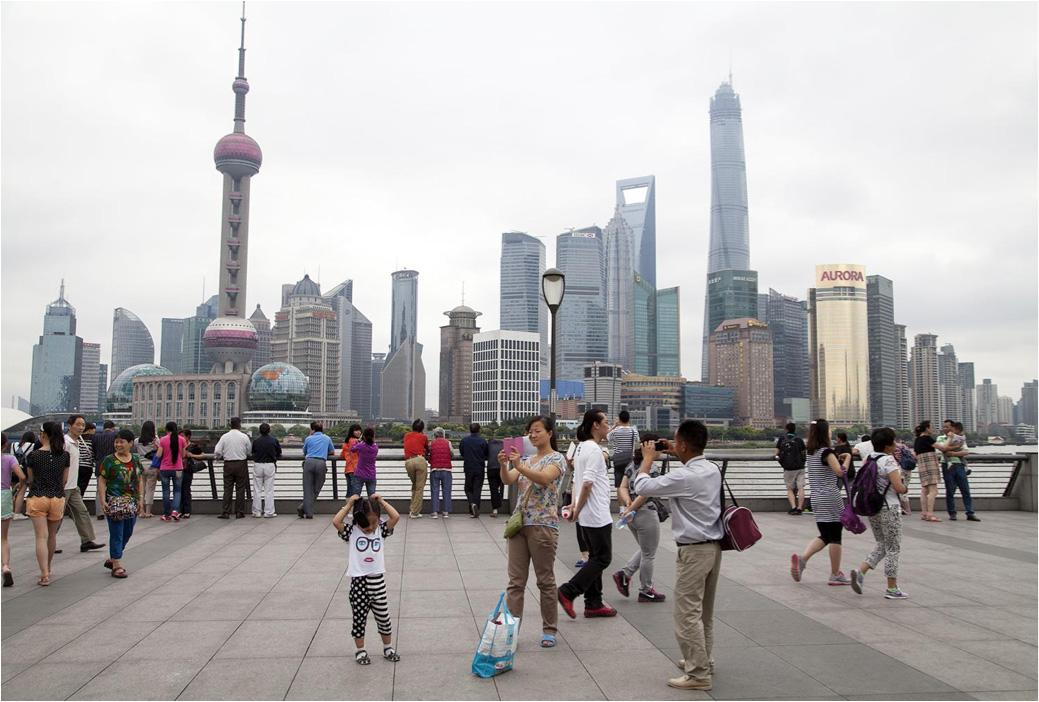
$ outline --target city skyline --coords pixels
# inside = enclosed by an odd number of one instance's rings
[[[712,31],[740,37],[736,55],[734,86],[747,102],[744,125],[760,287],[803,298],[816,262],[851,260],[894,280],[898,291],[898,321],[910,335],[933,332],[1002,388],[1014,388],[1035,376],[1035,7],[850,8],[773,6],[761,12],[713,6],[652,7],[637,18],[608,6],[594,19],[571,7],[559,11],[560,27],[537,30],[544,40],[591,21],[609,37],[650,25],[662,34],[651,48],[655,66],[649,100],[617,108],[597,122],[558,120],[558,111],[481,112],[449,129],[427,110],[417,112],[433,124],[419,125],[411,100],[437,105],[464,97],[465,84],[493,87],[460,51],[418,38],[396,62],[424,53],[433,75],[462,75],[429,88],[409,82],[390,96],[373,76],[351,76],[344,85],[376,108],[342,112],[350,127],[337,141],[309,135],[304,125],[335,108],[317,88],[334,77],[303,62],[328,65],[325,54],[299,55],[303,28],[314,23],[315,12],[263,4],[250,8],[251,127],[264,143],[266,166],[251,210],[253,251],[278,248],[278,256],[253,256],[245,312],[278,310],[279,284],[309,272],[323,283],[354,278],[359,306],[374,320],[389,318],[385,274],[412,267],[425,279],[417,337],[435,340],[441,310],[456,306],[461,279],[473,306],[489,312],[483,328],[495,328],[500,232],[518,229],[546,239],[571,226],[605,225],[613,211],[614,182],[639,172],[656,174],[658,279],[682,285],[683,375],[694,379],[700,350],[692,335],[702,328],[702,285],[709,218],[708,100],[726,76],[730,39],[705,41],[689,50],[689,32],[662,26],[679,18],[702,17],[704,40]],[[27,397],[32,352],[41,313],[64,275],[84,341],[102,343],[101,361],[109,360],[112,309],[131,307],[156,337],[162,319],[194,309],[217,285],[211,237],[219,201],[209,158],[214,131],[226,125],[227,45],[236,40],[239,5],[220,3],[210,6],[68,8],[4,6],[4,173],[3,194],[3,392]],[[491,64],[541,101],[558,98],[568,107],[640,85],[645,76],[624,64],[647,46],[637,42],[608,58],[555,48],[523,69],[502,57]],[[832,45],[820,28],[842,25],[853,14],[860,29],[845,38],[850,55],[895,15],[902,19],[885,54],[874,57],[851,91],[819,56]],[[770,65],[763,23],[780,15],[810,19],[804,43],[782,66]],[[319,33],[355,23],[372,37],[360,41],[366,52],[377,48],[379,8],[327,5],[318,14],[330,18]],[[73,62],[93,66],[110,99],[98,102],[96,86],[70,86],[59,98],[35,92],[40,81],[57,80]],[[155,52],[155,65],[137,69],[96,50],[110,22],[132,36],[112,46]],[[115,246],[133,260],[143,220],[149,222],[148,266],[128,264],[129,276],[109,275],[98,248]],[[476,167],[490,175],[474,185],[463,210],[428,173],[436,165],[445,183]],[[146,187],[132,174],[146,145],[163,144],[165,168]],[[563,61],[571,73],[591,75],[589,87],[539,82],[550,65]],[[516,31],[537,23],[538,9],[474,9],[473,14],[513,17]],[[303,197],[346,199],[335,217],[296,205]],[[26,270],[42,238],[56,245],[45,272]],[[655,135],[612,134],[619,126],[654,115]],[[957,56],[916,56],[920,32],[935,46],[956,45]],[[64,166],[48,180],[47,198],[31,187],[55,161]],[[121,86],[160,79],[164,93],[141,93]],[[436,398],[437,360],[429,358],[426,396]],[[372,347],[387,348],[390,329],[374,323]],[[965,26],[981,26],[1001,41],[962,35]],[[1008,69],[995,77],[980,69],[999,59]],[[999,269],[999,287],[971,272]],[[33,52],[46,32],[53,54]],[[419,145],[405,131],[425,140],[431,128],[443,137]],[[187,62],[177,48],[187,43],[198,48]],[[957,282],[940,301],[935,293],[951,279]],[[828,235],[815,249],[806,248],[819,231]],[[158,21],[167,29],[160,38],[148,29]],[[438,7],[432,14],[452,17],[457,9]],[[415,8],[415,25],[432,8]],[[453,31],[442,18],[435,26],[443,34]],[[403,43],[418,29],[405,23]],[[54,118],[72,111],[73,124]],[[872,108],[897,103],[899,112]],[[989,247],[975,246],[981,230]],[[531,133],[548,139],[532,146]],[[941,301],[958,306],[950,316]]]

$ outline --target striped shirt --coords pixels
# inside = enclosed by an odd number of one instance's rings
[[[843,480],[835,475],[827,462],[827,456],[835,455],[832,449],[824,447],[817,450],[808,456],[807,463],[807,471],[808,479],[811,489],[811,503],[812,511],[817,522],[840,522],[841,513],[844,508],[844,499],[842,493]]]

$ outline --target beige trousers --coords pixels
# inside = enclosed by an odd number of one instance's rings
[[[407,474],[412,483],[412,491],[410,505],[410,515],[418,515],[422,512],[424,488],[426,484],[428,472],[428,464],[425,458],[420,456],[415,456],[405,461],[405,466]]]
[[[530,565],[533,564],[538,587],[540,591],[540,603],[543,633],[556,634],[558,617],[557,591],[554,575],[554,564],[558,541],[558,529],[541,526],[526,526],[507,542],[508,583],[507,590],[507,603],[512,615],[523,618],[524,597]]]
[[[91,518],[77,487],[65,491],[65,513],[71,516],[82,543],[90,542],[94,540],[95,534]]]
[[[713,644],[713,609],[721,563],[721,552],[719,542],[682,546],[678,548],[674,599],[674,616],[676,637],[685,661],[685,673],[696,679],[709,682],[711,678],[710,663]]]

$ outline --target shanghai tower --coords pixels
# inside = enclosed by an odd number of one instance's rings
[[[708,337],[724,320],[748,317],[757,318],[757,273],[750,270],[748,212],[746,171],[740,98],[732,88],[731,77],[720,85],[710,103],[711,179],[711,219],[703,339],[702,376],[706,380],[708,364]]]

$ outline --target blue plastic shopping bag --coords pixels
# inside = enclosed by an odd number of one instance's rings
[[[497,604],[487,618],[472,664],[472,674],[485,678],[489,678],[512,669],[518,642],[520,618],[513,616],[505,602],[505,593],[501,593]]]

